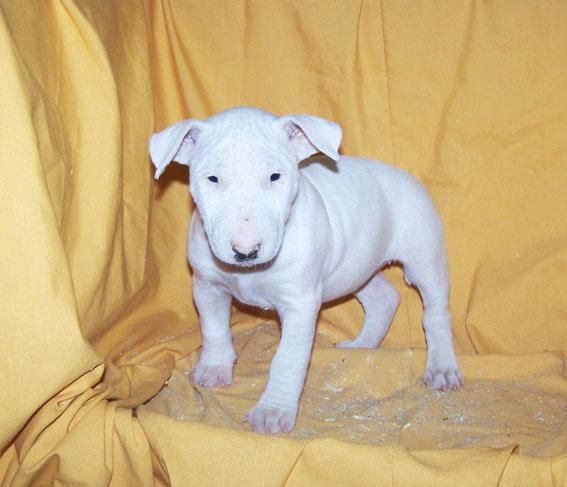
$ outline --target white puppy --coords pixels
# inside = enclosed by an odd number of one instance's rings
[[[193,295],[200,317],[202,344],[200,359],[192,373],[192,382],[207,387],[230,385],[236,357],[230,333],[231,297],[249,305],[278,311],[281,322],[281,341],[271,365],[268,383],[262,396],[248,414],[247,421],[256,431],[274,433],[293,430],[312,348],[317,318],[321,303],[354,293],[366,312],[362,330],[355,339],[340,343],[338,347],[377,347],[385,335],[399,303],[397,292],[379,271],[393,260],[403,263],[406,278],[420,290],[424,306],[423,324],[429,349],[424,382],[437,389],[456,389],[464,382],[453,349],[451,323],[448,308],[449,279],[442,224],[426,190],[409,173],[374,161],[338,155],[342,129],[336,124],[317,117],[305,115],[276,116],[262,110],[244,107],[227,110],[203,121],[184,120],[152,136],[149,147],[158,178],[172,160],[190,166],[190,190],[196,204],[189,231],[188,256],[193,272]],[[328,157],[313,158],[299,166],[300,162],[318,152]]]

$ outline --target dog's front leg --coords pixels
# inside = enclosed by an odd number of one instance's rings
[[[290,432],[294,427],[298,409],[298,404],[303,388],[312,348],[317,317],[321,302],[320,300],[303,300],[293,301],[293,306],[283,307],[278,309],[282,326],[281,340],[271,365],[268,383],[264,392],[254,407],[248,412],[247,421],[257,432],[269,433]]]
[[[207,281],[194,277],[193,282],[193,297],[199,313],[202,339],[202,346],[199,360],[191,374],[191,382],[206,387],[222,386],[231,384],[232,380],[233,366],[236,356],[232,343],[232,338],[230,328],[231,295],[223,288]]]

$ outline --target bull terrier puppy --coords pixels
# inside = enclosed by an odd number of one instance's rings
[[[342,132],[338,124],[314,116],[294,114],[280,117],[252,107],[232,108],[202,121],[189,119],[175,124],[150,137],[149,150],[158,178],[172,160],[190,166],[190,191],[196,205],[189,227],[188,258],[193,271],[193,297],[200,316],[202,347],[199,360],[190,377],[194,383],[206,387],[230,385],[236,356],[232,343],[230,320],[232,298],[259,308],[277,310],[281,323],[281,341],[271,364],[267,387],[246,418],[255,431],[269,433],[290,432],[294,427],[312,348],[317,318],[322,303],[354,293],[366,313],[360,335],[337,345],[344,348],[377,348],[387,331],[400,301],[397,292],[379,271],[392,261],[402,263],[407,281],[418,287],[424,306],[423,325],[429,350],[423,383],[436,389],[456,389],[464,382],[453,349],[451,322],[448,306],[449,278],[441,220],[425,188],[407,172],[376,161],[338,155]],[[300,163],[317,152],[323,155]]]

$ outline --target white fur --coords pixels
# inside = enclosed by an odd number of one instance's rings
[[[202,121],[186,120],[152,136],[149,149],[159,177],[171,159],[191,166],[190,189],[197,207],[190,224],[188,254],[193,271],[193,294],[200,316],[203,341],[200,359],[192,374],[193,382],[208,387],[231,384],[235,357],[230,330],[231,297],[247,304],[277,310],[282,324],[281,341],[271,365],[268,385],[256,405],[248,413],[247,420],[256,431],[274,433],[293,430],[313,343],[317,316],[321,303],[354,293],[366,311],[362,331],[355,339],[340,343],[338,347],[377,347],[387,331],[399,301],[398,294],[379,271],[389,262],[402,262],[407,280],[418,287],[424,303],[424,325],[429,353],[423,382],[438,389],[456,389],[464,382],[453,351],[450,316],[448,309],[449,280],[442,224],[425,188],[406,172],[375,161],[337,155],[342,133],[338,125],[320,118],[303,115],[280,117],[254,108],[234,108]],[[318,152],[325,154],[302,163],[299,169],[298,162]],[[270,179],[275,173],[281,175],[275,182]]]

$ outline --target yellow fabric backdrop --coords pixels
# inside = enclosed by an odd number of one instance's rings
[[[3,257],[0,293],[0,482],[4,485],[456,485],[567,485],[567,191],[567,6],[563,1],[509,3],[326,0],[101,2],[96,0],[30,2],[0,1],[0,252]],[[321,315],[315,351],[296,429],[288,438],[252,434],[241,418],[260,393],[278,336],[274,318],[236,307],[233,319],[236,345],[241,354],[233,387],[210,391],[193,389],[186,378],[199,346],[198,318],[191,299],[191,277],[185,258],[186,227],[191,210],[186,168],[175,165],[155,184],[147,152],[148,135],[180,119],[207,115],[243,103],[278,112],[308,112],[338,121],[344,129],[343,153],[374,157],[409,170],[428,186],[445,223],[451,273],[455,342],[467,381],[463,391],[435,394],[419,384],[425,358],[419,295],[405,286],[399,268],[387,271],[402,295],[402,303],[381,350],[340,352],[331,343],[357,333],[363,312],[353,299],[325,307]]]

